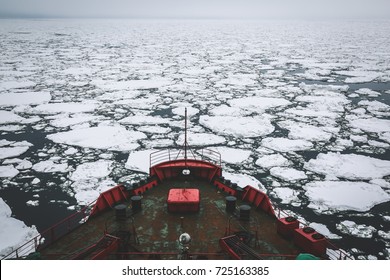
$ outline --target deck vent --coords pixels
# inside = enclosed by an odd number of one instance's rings
[[[225,198],[226,204],[226,212],[233,213],[235,211],[236,205],[236,199],[237,201],[236,197],[232,196],[228,196]]]
[[[241,205],[239,208],[239,218],[242,220],[249,221],[250,219],[250,213],[251,207],[248,205]]]
[[[115,211],[115,215],[117,220],[122,220],[126,219],[126,205],[122,204],[119,204],[114,207]]]
[[[141,205],[142,201],[141,196],[132,196],[131,199],[131,203],[133,212],[138,212],[142,210],[142,203]]]

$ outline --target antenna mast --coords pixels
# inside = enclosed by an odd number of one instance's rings
[[[187,139],[187,108],[185,108],[185,136],[184,149],[184,153],[185,165],[187,165],[187,144],[188,146]]]

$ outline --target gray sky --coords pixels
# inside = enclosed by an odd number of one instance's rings
[[[292,19],[303,18],[390,18],[390,0],[0,0],[0,16],[5,17],[11,16],[54,17],[110,17],[187,18],[257,18],[261,19],[284,18]]]

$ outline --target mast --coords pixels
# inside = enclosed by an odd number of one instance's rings
[[[187,165],[187,148],[188,144],[187,139],[187,108],[185,108],[185,136],[184,149],[184,153],[185,165]]]

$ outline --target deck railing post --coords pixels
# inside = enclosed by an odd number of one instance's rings
[[[51,243],[54,242],[54,235],[55,237],[54,231],[54,227],[51,227],[50,232],[51,239]]]

